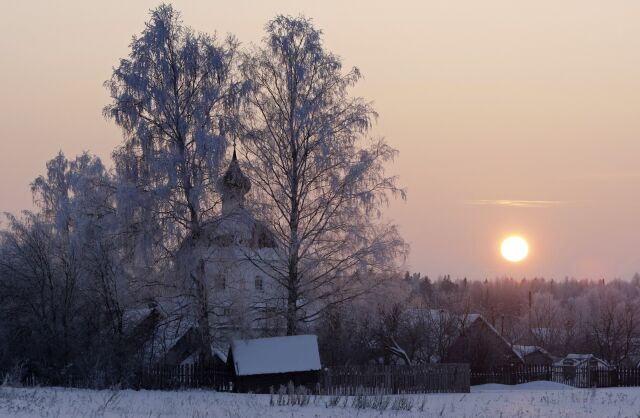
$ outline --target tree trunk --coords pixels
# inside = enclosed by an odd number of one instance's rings
[[[201,349],[200,352],[200,360],[205,361],[209,360],[211,356],[211,341],[209,317],[208,315],[209,311],[208,296],[205,281],[205,263],[203,259],[199,259],[195,274],[191,274],[195,281],[198,313],[198,331],[200,338]]]
[[[298,267],[299,261],[299,239],[298,230],[299,226],[298,177],[297,173],[298,163],[298,157],[297,148],[294,139],[293,126],[290,126],[290,148],[292,160],[292,166],[290,175],[291,199],[290,197],[291,209],[289,220],[289,228],[290,232],[288,270],[289,275],[288,280],[287,321],[287,335],[295,335],[297,332],[297,303],[299,295],[299,271]]]
[[[296,335],[297,331],[297,290],[295,287],[288,290],[287,319],[287,336]],[[293,282],[292,281],[292,275],[290,271],[289,283]]]

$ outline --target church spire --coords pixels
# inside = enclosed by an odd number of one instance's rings
[[[234,139],[232,159],[227,170],[220,180],[220,187],[222,195],[222,208],[223,216],[231,212],[238,207],[242,208],[244,205],[244,197],[251,187],[251,184],[249,179],[242,171],[238,162],[236,152],[236,144]]]

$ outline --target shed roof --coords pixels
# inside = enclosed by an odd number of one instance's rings
[[[317,338],[314,334],[293,336],[254,339],[248,340],[233,340],[230,348],[233,358],[236,375],[241,376],[264,374],[272,374],[321,370]]]
[[[605,361],[596,357],[592,354],[582,354],[570,353],[565,357],[557,362],[556,361],[556,365],[570,365],[578,367],[586,366],[590,364],[590,362],[595,362],[598,368],[606,368],[610,365]]]

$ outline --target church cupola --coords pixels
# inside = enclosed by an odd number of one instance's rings
[[[227,170],[220,180],[220,186],[222,197],[222,211],[223,215],[228,214],[238,207],[242,208],[244,205],[244,196],[249,192],[251,185],[249,178],[243,174],[237,159],[235,146],[234,142],[234,149],[231,162]]]

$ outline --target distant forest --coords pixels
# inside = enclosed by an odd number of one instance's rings
[[[407,273],[402,278],[398,277],[386,283],[378,291],[356,303],[359,308],[345,307],[334,310],[323,318],[320,328],[325,356],[340,364],[355,360],[361,363],[385,357],[385,352],[392,356],[390,361],[401,362],[405,353],[412,363],[423,363],[439,357],[445,352],[452,333],[446,331],[449,324],[443,324],[441,317],[430,312],[441,310],[462,316],[473,313],[481,314],[511,344],[536,345],[559,357],[572,353],[590,353],[615,365],[636,365],[640,352],[640,275],[636,273],[630,280],[596,280],[567,278],[560,280],[540,278],[527,279],[501,278],[482,280],[453,279],[446,275],[433,280],[418,273]]]

